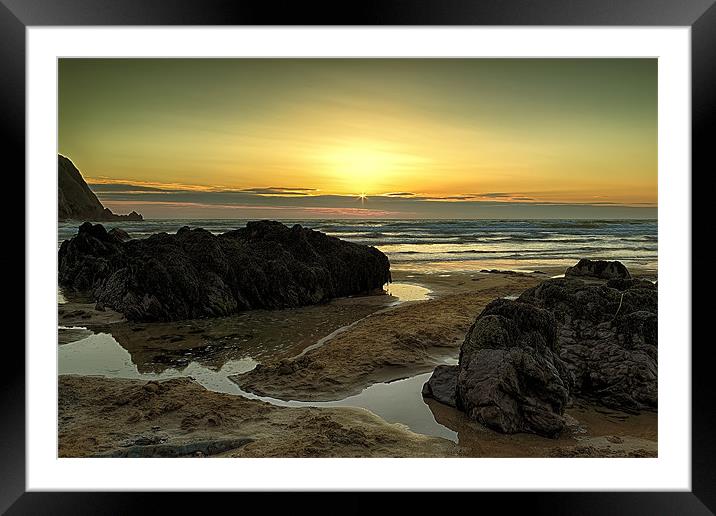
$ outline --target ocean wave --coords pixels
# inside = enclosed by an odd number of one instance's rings
[[[579,220],[348,220],[325,219],[304,221],[294,220],[282,221],[288,225],[299,224],[350,241],[374,246],[384,251],[392,261],[397,263],[425,261],[479,261],[487,265],[492,260],[510,260],[521,263],[564,262],[584,257],[594,258],[599,257],[644,263],[657,263],[658,226],[656,221]],[[246,220],[205,219],[197,220],[172,219],[137,222],[124,221],[105,223],[106,228],[121,227],[134,238],[144,238],[159,232],[175,233],[181,226],[201,227],[213,233],[221,233],[245,226]],[[59,223],[58,228],[58,248],[62,241],[76,235],[79,223]]]

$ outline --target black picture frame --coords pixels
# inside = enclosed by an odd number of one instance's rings
[[[395,0],[321,3],[293,1],[159,0],[0,0],[0,123],[5,131],[2,154],[6,172],[13,174],[24,192],[25,154],[25,75],[26,29],[33,26],[92,25],[422,25],[684,26],[691,27],[692,117],[692,192],[702,196],[714,191],[704,186],[714,168],[711,159],[716,100],[716,0],[622,0],[616,3],[599,0]],[[710,359],[711,339],[699,340],[692,334],[692,492],[594,493],[487,493],[476,495],[478,508],[497,503],[503,513],[528,505],[530,513],[571,514],[712,514],[716,509],[716,467],[713,430],[715,402]],[[180,504],[185,511],[204,504],[182,494],[56,493],[25,492],[25,352],[16,342],[4,342],[5,359],[15,366],[6,370],[0,395],[2,420],[0,427],[0,512],[11,514],[62,514],[127,513],[154,504],[161,495],[163,510],[168,510],[167,503]],[[353,494],[340,503],[349,512],[367,512],[373,503],[368,495]],[[705,305],[691,300],[692,313],[701,313],[702,317],[692,317],[693,322],[706,320]],[[427,510],[425,495],[414,493],[410,500]],[[692,268],[699,271],[699,262],[692,259]],[[282,500],[271,495],[272,505]],[[306,498],[307,492],[293,495]],[[330,505],[324,497],[321,506]],[[475,498],[465,503],[475,504]]]

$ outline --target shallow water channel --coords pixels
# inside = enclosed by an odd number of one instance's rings
[[[340,299],[325,305],[278,311],[255,311],[219,319],[146,324],[128,323],[115,324],[93,329],[91,334],[82,333],[83,328],[61,328],[60,332],[74,332],[78,339],[59,346],[58,373],[149,380],[160,380],[179,377],[191,377],[209,390],[257,399],[281,406],[346,407],[362,407],[392,423],[401,423],[417,433],[443,437],[457,442],[457,432],[436,422],[432,411],[422,398],[421,389],[431,373],[425,373],[387,383],[375,383],[358,394],[340,400],[325,402],[286,401],[245,392],[229,376],[250,371],[260,362],[299,355],[307,349],[330,344],[330,338],[364,318],[402,303],[429,299],[430,289],[407,283],[392,283],[385,288],[389,296],[371,296]]]

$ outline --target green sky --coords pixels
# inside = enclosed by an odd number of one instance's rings
[[[62,59],[59,63],[59,152],[73,160],[106,205],[120,212],[136,209],[151,216],[204,215],[245,217],[262,210],[285,213],[287,218],[336,214],[343,216],[439,216],[464,218],[494,216],[494,210],[538,216],[618,216],[655,217],[657,196],[657,60],[651,59]]]

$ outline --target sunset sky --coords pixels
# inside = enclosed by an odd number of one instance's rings
[[[59,63],[59,152],[73,161],[104,204],[120,214],[135,210],[149,218],[182,217],[293,218],[368,217],[393,218],[656,218],[657,186],[657,63],[656,59],[224,59],[61,59]]]

